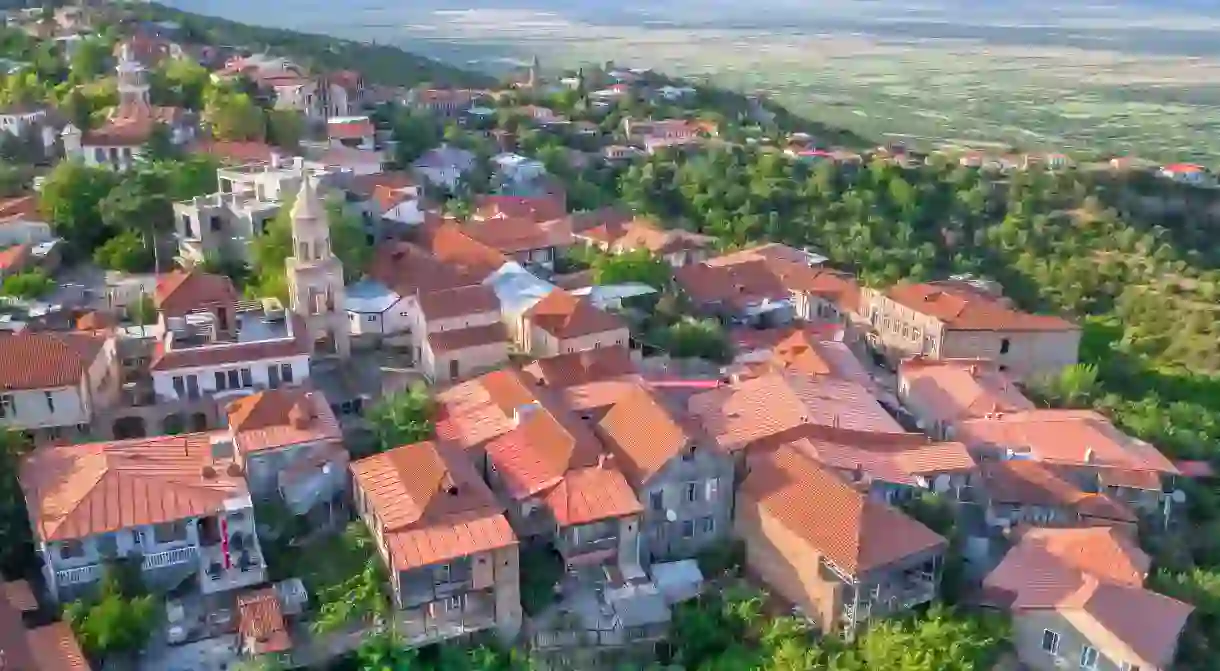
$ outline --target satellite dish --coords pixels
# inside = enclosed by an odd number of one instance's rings
[[[677,516],[676,512],[672,509],[666,509],[666,517],[667,521],[672,522],[677,521]]]
[[[1180,490],[1174,490],[1171,494],[1171,499],[1176,503],[1184,503],[1186,500],[1186,495],[1184,491]]]

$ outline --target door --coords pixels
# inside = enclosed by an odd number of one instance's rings
[[[280,386],[280,379],[279,368],[277,365],[268,366],[268,380],[270,388],[275,389]]]
[[[454,380],[458,379],[459,373],[459,361],[455,359],[449,361],[449,379]]]
[[[187,397],[192,400],[200,398],[200,394],[197,376],[193,375],[187,376]]]

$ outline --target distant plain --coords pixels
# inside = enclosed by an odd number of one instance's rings
[[[466,0],[461,4],[432,0],[393,4],[380,0],[259,0],[171,0],[175,7],[249,22],[393,44],[415,52],[475,68],[502,73],[538,54],[546,70],[614,59],[618,64],[656,68],[745,90],[765,92],[807,116],[878,138],[903,136],[935,143],[1011,143],[1021,147],[1138,155],[1165,160],[1210,160],[1220,155],[1220,2],[1185,0],[1074,0],[757,0],[748,3],[723,0],[621,0]]]

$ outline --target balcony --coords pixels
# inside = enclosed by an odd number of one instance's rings
[[[57,571],[55,575],[57,584],[61,586],[68,586],[95,582],[101,579],[102,575],[102,567],[99,563],[90,565]]]
[[[408,610],[401,613],[399,624],[399,632],[411,646],[423,645],[491,628],[496,625],[494,593],[468,593],[463,595],[452,597],[460,604],[455,608],[445,608],[446,600],[433,602],[421,608]]]
[[[146,571],[167,567],[173,565],[194,562],[198,554],[198,548],[194,546],[188,546],[145,555],[142,564],[142,569]]]
[[[200,589],[205,594],[211,594],[233,590],[258,584],[266,580],[266,566],[257,545],[245,550],[232,549],[227,560],[220,545],[200,547]]]

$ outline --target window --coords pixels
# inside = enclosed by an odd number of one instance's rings
[[[449,610],[460,610],[462,606],[462,595],[458,595],[450,597],[446,600],[446,608]]]
[[[1042,649],[1047,652],[1053,653],[1057,653],[1058,650],[1060,637],[1056,632],[1046,629],[1043,634],[1042,641]]]
[[[1140,667],[1129,662],[1122,662],[1120,665],[1120,671],[1140,671]]]
[[[1090,646],[1084,645],[1081,650],[1080,661],[1080,667],[1084,669],[1095,669],[1097,664],[1098,655],[1098,651]]]
[[[172,381],[174,392],[180,397],[185,396],[185,389],[184,378],[181,376],[175,376]]]
[[[658,511],[662,510],[664,508],[663,497],[663,492],[658,491],[650,493],[650,506],[651,510]]]
[[[436,567],[436,580],[437,584],[445,584],[450,582],[452,574],[452,568],[451,564],[443,564]]]
[[[154,525],[153,530],[153,539],[154,543],[166,543],[187,540],[187,526],[185,522],[181,521],[172,522]]]
[[[701,523],[700,525],[702,533],[709,535],[715,533],[715,521],[713,517],[709,516],[701,519]]]
[[[106,558],[115,558],[118,554],[117,539],[114,533],[105,533],[98,536],[96,540],[96,548],[99,555]]]
[[[371,314],[366,316],[365,321],[371,323],[376,322],[377,316]]]
[[[222,222],[220,217],[216,215],[212,215],[210,219],[210,227],[212,231],[217,232],[222,231]]]
[[[1001,340],[1000,347],[1000,354],[1007,354],[1010,349],[1010,341],[1007,337]]]
[[[234,369],[227,371],[228,385],[229,389],[236,389],[240,387],[240,373],[238,369]]]
[[[250,368],[240,369],[241,383],[242,387],[249,388],[253,386],[252,371]]]
[[[714,477],[708,479],[705,484],[705,498],[709,501],[714,500],[718,492],[718,485],[719,479]]]
[[[15,398],[10,394],[0,395],[0,418],[15,416]]]
[[[49,412],[54,413],[55,409],[54,398],[52,392],[48,391],[44,393]]]
[[[285,363],[280,365],[280,376],[282,381],[286,383],[293,383],[293,370],[291,364]]]
[[[692,538],[694,534],[694,520],[684,520],[682,523],[682,538]]]
[[[693,502],[697,500],[697,484],[692,482],[693,483],[686,483],[684,500],[688,502]]]
[[[214,373],[215,389],[218,391],[222,391],[226,389],[226,377],[223,371],[218,371]]]
[[[61,543],[61,558],[66,559],[79,558],[84,556],[85,552],[82,542],[78,540],[68,540]]]

